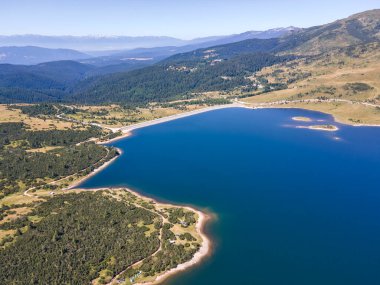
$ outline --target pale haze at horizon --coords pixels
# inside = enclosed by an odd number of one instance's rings
[[[250,30],[264,30],[272,28],[289,26],[306,27],[323,24],[366,10],[380,8],[380,2],[376,0],[349,0],[327,1],[275,0],[257,1],[237,0],[233,1],[197,0],[190,1],[154,0],[111,0],[107,1],[95,0],[67,0],[63,1],[51,0],[29,0],[8,1],[0,0],[0,35],[29,34],[56,35],[102,35],[109,36],[114,35],[137,36],[170,36],[185,39],[216,35],[224,35],[244,32]]]

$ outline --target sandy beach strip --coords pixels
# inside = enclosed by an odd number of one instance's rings
[[[122,132],[122,135],[116,137],[105,141],[99,141],[98,144],[103,145],[118,141],[119,140],[124,139],[124,138],[132,136],[132,132],[128,131],[124,132]]]
[[[121,149],[117,148],[116,148],[119,154],[95,169],[87,175],[83,177],[82,177],[70,184],[67,188],[63,189],[64,190],[70,190],[75,188],[99,172],[107,167],[111,164],[119,157],[123,154],[123,151]]]
[[[169,278],[198,264],[206,257],[211,253],[211,243],[210,239],[206,236],[204,232],[204,228],[206,223],[210,218],[210,216],[204,213],[193,208],[187,207],[182,207],[195,212],[198,214],[198,218],[196,227],[197,233],[201,236],[202,240],[202,244],[200,248],[194,255],[192,259],[184,263],[180,264],[175,268],[170,269],[170,270],[165,272],[157,277],[154,281],[142,283],[135,283],[135,285],[155,285],[159,284],[163,282]]]
[[[167,122],[174,120],[191,116],[211,111],[216,110],[230,108],[234,108],[238,107],[243,108],[247,108],[237,103],[232,104],[220,105],[203,108],[187,112],[185,112],[173,115],[160,118],[148,121],[135,124],[119,128],[119,130],[123,132],[124,133],[128,133],[134,130],[150,126]]]

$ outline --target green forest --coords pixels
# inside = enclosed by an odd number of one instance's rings
[[[223,91],[233,90],[234,88],[252,85],[252,82],[245,77],[257,71],[264,67],[294,59],[294,56],[279,56],[263,53],[255,53],[236,56],[231,59],[220,62],[214,65],[207,64],[202,61],[192,62],[190,65],[186,63],[165,63],[129,72],[128,74],[120,73],[109,75],[96,81],[92,80],[87,83],[85,82],[77,94],[73,94],[69,99],[77,102],[93,104],[99,102],[108,103],[113,102],[126,103],[138,105],[145,104],[151,102],[157,102],[185,98],[191,93],[212,91],[216,90]]]
[[[172,230],[175,223],[185,228],[196,223],[194,213],[177,207],[157,210],[154,204],[145,201],[122,189],[112,190],[86,191],[53,196],[41,202],[35,202],[32,211],[26,215],[0,224],[0,230],[13,230],[16,234],[8,236],[0,242],[0,275],[6,284],[91,284],[95,280],[100,284],[105,284],[115,276],[119,280],[129,279],[140,272],[142,277],[155,276],[191,259],[200,246],[199,242],[191,233],[186,231],[182,234],[175,234]],[[4,217],[25,204],[9,206],[0,207],[0,214]],[[174,223],[162,222],[167,218]],[[185,227],[182,220],[188,223]],[[140,261],[138,265],[130,267]]]
[[[19,229],[17,236],[11,244],[0,251],[0,274],[3,284],[58,284],[75,284],[79,285],[90,284],[92,280],[98,277],[100,271],[106,269],[114,273],[120,272],[131,264],[151,254],[159,248],[158,230],[148,236],[144,233],[149,229],[145,226],[137,226],[141,223],[145,225],[153,224],[158,216],[147,210],[105,196],[100,192],[93,193],[87,192],[85,193],[60,195],[52,198],[36,207],[30,215],[39,218],[40,222],[35,222],[25,219],[2,225],[2,227]]]
[[[83,170],[87,170],[84,174],[89,172],[96,167],[101,160],[105,162],[118,154],[116,150],[92,143],[80,143],[94,137],[99,137],[103,135],[103,130],[91,126],[84,130],[52,130],[36,131],[28,130],[23,123],[0,123],[0,132],[0,197],[23,190],[20,185],[21,181],[27,187],[44,186],[44,179],[57,179],[77,173]],[[32,149],[52,146],[58,148],[45,152],[40,152],[28,151]]]
[[[78,126],[72,129],[33,130],[23,122],[0,123],[0,198],[4,199],[16,197],[24,197],[22,191],[29,189],[29,197],[21,203],[1,203],[0,210],[0,268],[1,284],[91,284],[96,280],[97,284],[105,284],[113,277],[129,279],[136,274],[136,269],[129,266],[139,261],[143,261],[138,269],[142,276],[154,276],[192,258],[199,247],[199,241],[188,232],[177,235],[170,230],[175,223],[185,228],[196,223],[194,213],[180,208],[170,208],[163,211],[157,211],[154,205],[125,191],[117,196],[111,191],[72,192],[58,191],[63,186],[47,183],[75,175],[84,176],[105,162],[119,154],[116,149],[86,141],[92,138],[102,139],[116,135],[92,126]],[[77,110],[60,105],[40,104],[36,105],[13,106],[29,116],[48,119],[62,112],[73,113]],[[162,223],[164,218],[171,223]],[[179,240],[178,244],[173,244],[173,240]],[[42,148],[47,148],[43,151],[35,151]],[[161,245],[161,250],[156,252]]]

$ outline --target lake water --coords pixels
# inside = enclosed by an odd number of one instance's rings
[[[160,200],[192,205],[215,213],[218,217],[206,228],[215,244],[214,253],[200,265],[170,280],[165,284],[176,285],[244,284],[271,285],[322,285],[373,285],[380,284],[380,128],[362,127],[352,127],[335,123],[340,129],[337,133],[295,128],[295,126],[311,124],[292,121],[292,116],[306,116],[314,119],[316,124],[334,123],[329,115],[297,109],[269,109],[253,110],[237,108],[213,111],[137,130],[133,136],[111,144],[124,150],[124,154],[108,167],[82,184],[81,187],[126,186]]]

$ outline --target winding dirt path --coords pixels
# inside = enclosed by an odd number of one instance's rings
[[[111,285],[115,283],[113,282],[116,282],[120,275],[122,275],[124,272],[133,267],[141,264],[146,258],[153,257],[157,254],[162,250],[162,246],[163,240],[162,242],[163,236],[163,234],[162,227],[160,228],[159,239],[159,248],[149,256],[145,257],[138,261],[130,265],[122,271],[118,273],[114,276],[110,282],[105,285]],[[161,218],[162,225],[164,225],[165,222],[167,222],[167,220],[162,214],[157,211],[153,211],[145,208],[137,204],[133,204],[137,207],[143,208],[143,209],[148,211],[154,214],[158,214]]]

